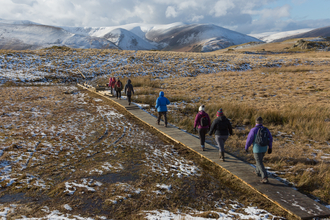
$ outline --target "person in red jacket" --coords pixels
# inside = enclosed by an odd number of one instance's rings
[[[198,128],[198,135],[199,133],[201,147],[204,152],[205,148],[205,137],[207,132],[211,125],[211,121],[208,114],[205,111],[205,107],[206,106],[202,105],[199,107],[199,111],[195,118],[194,125],[194,127],[195,131],[197,126]]]
[[[112,86],[112,76],[111,78],[110,76],[109,81],[108,87],[110,88],[111,94],[113,94],[112,88],[111,84]]]
[[[111,94],[115,95],[115,90],[116,80],[114,76],[112,79],[111,86],[113,93]]]

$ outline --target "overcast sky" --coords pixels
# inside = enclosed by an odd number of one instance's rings
[[[81,26],[96,27],[120,25],[131,23],[162,24],[167,24],[175,22],[194,23],[211,23],[246,34],[279,31],[285,31],[306,28],[314,28],[330,26],[330,0],[0,0],[0,18],[8,20],[29,20],[37,23],[60,26]]]

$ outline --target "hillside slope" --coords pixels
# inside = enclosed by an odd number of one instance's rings
[[[52,26],[41,25],[28,23],[20,24],[4,23],[1,19],[0,24],[0,49],[13,49],[17,50],[32,49],[38,49],[51,46],[58,45],[64,45],[75,48],[103,48],[101,49],[110,48],[118,48],[111,42],[106,40],[106,39],[88,36],[79,35],[68,32],[61,28]]]
[[[5,49],[36,49],[56,45],[63,45],[75,48],[119,48],[125,50],[150,50],[154,49],[163,50],[207,52],[222,49],[230,46],[250,42],[261,42],[261,40],[211,24],[193,24],[175,23],[164,25],[138,24],[138,23],[109,27],[59,27],[43,25],[27,21],[14,21],[0,20],[0,48]]]
[[[171,26],[167,29],[155,28],[151,29],[146,35],[146,39],[160,43],[164,45],[164,50],[174,50],[179,49],[183,47],[190,47],[192,51],[200,51],[205,52],[217,50],[225,48],[233,45],[246,43],[253,41],[257,42],[261,42],[261,40],[236,32],[215,25],[209,24],[195,24],[187,25],[181,24],[183,25]]]
[[[321,37],[330,37],[330,26],[328,26],[326,27],[314,29],[310,31],[304,33],[298,34],[283,38],[277,40],[275,40],[279,42],[294,38],[311,38],[316,37],[314,38]]]

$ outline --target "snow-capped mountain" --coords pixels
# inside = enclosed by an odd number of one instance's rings
[[[256,34],[250,34],[250,36],[257,38],[263,41],[268,43],[271,42],[279,40],[279,39],[288,38],[295,35],[300,34],[302,34],[310,31],[313,30],[308,28],[306,29],[300,29],[291,31],[279,32],[268,32]]]
[[[76,27],[64,27],[62,28],[72,33],[78,34],[81,35],[103,38],[113,43],[121,49],[126,50],[146,50],[157,49],[157,46],[154,45],[145,39],[142,39],[145,34],[144,32],[140,33],[139,36],[130,31],[123,28],[117,27],[106,27],[96,28]]]
[[[117,48],[125,50],[149,50],[154,49],[165,50],[206,52],[225,48],[233,45],[246,43],[251,41],[260,42],[261,40],[211,24],[192,24],[176,23],[164,25],[140,24],[136,23],[119,26],[105,27],[59,27],[43,25],[27,21],[9,21],[0,19],[0,48],[7,49],[34,49],[56,45],[64,45],[75,48]]]
[[[200,51],[204,52],[217,50],[225,48],[234,45],[246,43],[254,41],[257,42],[261,42],[261,40],[233,31],[211,24],[192,24],[188,25],[184,24],[178,24],[176,25],[168,26],[165,28],[160,27],[151,29],[146,35],[146,39],[165,45],[165,50],[174,50],[182,48],[190,49],[192,51]]]
[[[24,23],[20,22],[16,23],[9,22],[2,22],[5,20],[0,20],[0,49],[14,49],[18,50],[27,49],[38,49],[51,46],[58,45],[64,45],[75,48],[118,48],[113,43],[103,38],[98,38],[96,37],[79,35],[71,33],[63,29],[58,27],[34,24],[28,22]]]
[[[301,33],[286,37],[275,40],[278,41],[283,41],[288,39],[297,38],[315,38],[322,37],[327,38],[325,37],[330,37],[330,26],[326,26],[328,27],[324,27],[315,29],[305,32]]]

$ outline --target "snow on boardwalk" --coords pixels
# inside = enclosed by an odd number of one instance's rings
[[[330,216],[330,210],[324,206],[299,192],[294,188],[287,185],[276,179],[269,177],[269,184],[264,184],[260,183],[260,178],[256,177],[253,173],[254,168],[245,162],[231,155],[226,154],[226,162],[219,161],[218,149],[206,143],[206,151],[201,151],[200,148],[199,139],[181,130],[174,126],[170,125],[166,128],[161,122],[160,126],[156,124],[156,118],[143,110],[134,104],[129,106],[127,100],[119,100],[102,94],[98,92],[96,93],[107,98],[119,106],[125,109],[130,113],[154,129],[155,129],[174,141],[183,145],[191,150],[196,152],[205,158],[216,164],[222,169],[232,174],[256,191],[288,212],[302,219],[310,219],[318,217],[326,217]],[[78,85],[93,92],[96,92],[80,85]]]

